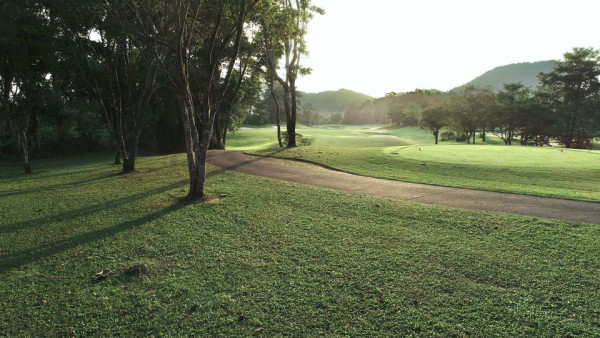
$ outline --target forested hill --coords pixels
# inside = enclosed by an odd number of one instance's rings
[[[299,99],[302,105],[309,103],[313,105],[319,113],[333,113],[344,112],[345,107],[353,104],[358,105],[366,101],[375,99],[373,97],[346,89],[341,89],[336,91],[328,91],[317,93],[302,93]]]
[[[513,64],[497,67],[485,73],[471,81],[461,86],[452,89],[452,91],[458,91],[470,85],[482,88],[490,87],[495,91],[501,90],[503,88],[503,84],[509,83],[520,82],[527,87],[536,87],[539,83],[537,76],[540,72],[547,73],[551,71],[555,64],[555,61],[539,61],[541,62],[527,63],[521,63]]]

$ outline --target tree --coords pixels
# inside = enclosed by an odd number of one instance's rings
[[[523,106],[520,110],[520,114],[517,121],[518,128],[521,139],[521,145],[527,145],[531,143],[535,146],[540,146],[549,145],[552,137],[557,134],[557,121],[556,116],[548,106],[539,101],[536,97],[531,97]]]
[[[283,146],[281,131],[280,110],[280,106],[278,98],[275,91],[274,90],[274,80],[271,76],[269,83],[269,89],[274,105],[274,112],[276,120],[277,134],[277,138],[279,147],[282,148]]]
[[[599,107],[600,93],[600,51],[589,48],[574,48],[572,52],[564,53],[564,60],[557,61],[553,70],[549,73],[540,75],[542,97],[544,97],[549,105],[556,113],[560,127],[558,131],[557,139],[568,148],[587,148],[591,147],[592,140],[597,137],[600,130],[600,111]]]
[[[396,125],[413,126],[418,124],[423,110],[424,108],[434,106],[443,102],[447,99],[447,94],[434,90],[427,90],[417,89],[408,93],[398,94],[393,92],[386,94],[383,100],[387,101],[389,119]]]
[[[422,113],[419,123],[422,128],[427,128],[431,131],[434,136],[435,144],[438,145],[438,138],[440,129],[447,125],[447,121],[449,114],[447,107],[442,104],[434,106],[425,108]]]
[[[527,104],[530,99],[530,90],[520,83],[504,84],[504,89],[498,93],[496,101],[499,104],[494,108],[494,113],[491,117],[492,133],[499,137],[504,141],[506,145],[511,145],[518,128],[520,118],[525,112]]]
[[[238,55],[237,67],[234,67],[231,78],[231,85],[228,87],[225,99],[217,112],[211,144],[211,148],[220,149],[224,149],[226,145],[226,140],[228,131],[233,131],[240,127],[250,109],[258,100],[261,88],[261,80],[264,76],[264,72],[261,64],[262,58],[262,42],[256,37],[254,32],[250,30],[249,34],[242,35],[242,39],[240,45]]]
[[[343,124],[350,125],[357,125],[364,124],[365,120],[362,115],[358,108],[355,104],[351,104],[344,109],[344,115],[341,123]]]
[[[227,136],[229,131],[234,131],[240,128],[248,113],[258,100],[261,88],[260,75],[255,71],[247,72],[247,66],[242,68],[240,64],[240,69],[232,74],[232,82],[222,106],[217,114],[215,121],[213,135],[211,138],[211,149],[225,149]]]
[[[54,30],[48,17],[46,9],[41,3],[33,1],[29,2],[5,1],[0,4],[0,18],[3,23],[0,27],[0,112],[4,125],[8,125],[21,151],[25,173],[32,173],[29,157],[30,131],[35,128],[34,115],[43,104],[43,100],[50,88],[50,79],[49,58],[53,57],[52,48]]]
[[[156,53],[148,40],[141,37],[138,33],[136,13],[127,2],[119,0],[91,0],[82,2],[59,2],[56,9],[64,19],[63,29],[68,33],[66,39],[71,47],[74,61],[77,65],[86,84],[90,96],[98,102],[117,150],[116,164],[119,156],[123,158],[122,171],[129,172],[134,170],[141,133],[145,125],[147,113],[157,90],[157,79],[159,68],[159,59],[163,56]]]
[[[330,115],[328,121],[327,119],[326,123],[333,124],[340,124],[343,118],[343,114],[341,113],[334,113]]]
[[[318,122],[319,114],[312,104],[311,103],[307,103],[307,104],[302,105],[300,110],[299,119],[300,123],[301,123],[307,126],[311,127],[316,123]]]
[[[485,125],[488,114],[494,99],[493,94],[490,90],[477,88],[472,86],[467,86],[461,94],[453,97],[450,102],[449,107],[449,124],[451,128],[465,135],[467,143],[475,143],[476,131]]]
[[[154,43],[153,49],[170,83],[179,103],[188,163],[189,185],[188,199],[195,199],[203,197],[206,178],[206,158],[216,116],[228,94],[243,35],[247,32],[244,27],[258,0],[209,1],[205,0],[173,0],[166,2],[155,0],[131,0],[145,39]]]
[[[263,3],[261,22],[263,34],[266,62],[271,76],[280,84],[284,91],[283,100],[286,117],[287,147],[296,147],[296,138],[297,102],[296,81],[299,76],[309,74],[311,69],[300,66],[300,58],[308,53],[305,38],[307,25],[314,13],[324,14],[323,10],[310,5],[310,0],[279,0]],[[278,59],[283,54],[285,76],[278,75]]]

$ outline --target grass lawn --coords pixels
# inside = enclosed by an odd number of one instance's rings
[[[567,336],[571,335],[594,336],[600,335],[600,227],[592,225],[452,209],[369,197],[309,187],[210,168],[207,202],[185,203],[179,201],[187,186],[185,156],[140,157],[138,173],[117,175],[119,168],[111,165],[112,155],[34,162],[35,175],[22,175],[20,164],[0,163],[0,336],[138,335],[271,336],[382,335]],[[127,268],[140,262],[149,266],[146,274],[127,274]],[[115,275],[95,282],[94,273],[110,268]]]
[[[544,147],[501,146],[497,138],[489,137],[486,144],[465,145],[454,142],[445,142],[436,146],[431,144],[431,137],[428,132],[417,128],[378,129],[373,132],[398,135],[394,142],[405,143],[401,145],[375,146],[367,135],[371,130],[358,127],[342,126],[338,135],[324,137],[321,128],[310,128],[317,139],[312,146],[289,149],[281,149],[272,144],[253,145],[254,130],[245,130],[246,134],[239,133],[231,142],[233,146],[228,149],[244,149],[250,153],[284,158],[299,159],[323,164],[344,171],[362,175],[428,184],[524,194],[600,202],[600,151],[595,150],[589,151]],[[271,138],[275,137],[274,131],[262,128],[255,134],[268,134]],[[350,135],[352,142],[343,147],[344,141],[343,133]],[[329,143],[328,147],[319,142],[320,138]],[[338,141],[329,142],[330,138]],[[302,134],[310,134],[302,130]]]
[[[314,139],[313,146],[338,147],[377,147],[400,146],[416,144],[427,144],[433,142],[433,137],[429,132],[418,127],[396,128],[391,128],[387,125],[380,126],[370,125],[355,126],[339,125],[331,125],[319,126],[310,128],[299,124],[296,131],[306,137]],[[227,149],[236,150],[262,150],[277,147],[276,130],[273,126],[250,127],[246,125],[243,129],[228,135],[228,145]]]

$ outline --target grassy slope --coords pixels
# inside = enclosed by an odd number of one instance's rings
[[[139,172],[126,176],[116,175],[109,156],[35,162],[38,175],[22,176],[18,165],[0,165],[0,320],[0,335],[149,335],[154,334],[245,335],[443,335],[510,336],[598,335],[600,331],[600,274],[599,227],[590,225],[458,210],[366,197],[211,169],[208,187],[211,198],[207,203],[184,204],[175,198],[186,194],[185,158],[177,156],[139,158]],[[150,268],[146,275],[132,276],[124,272],[131,264],[146,263]],[[92,280],[93,273],[109,267],[116,275],[98,283]]]
[[[584,151],[544,147],[496,146],[502,142],[491,136],[486,144],[464,145],[451,142],[435,146],[431,145],[431,136],[425,131],[415,128],[383,129],[371,130],[345,126],[338,130],[323,130],[319,128],[303,128],[300,133],[317,137],[313,146],[282,150],[266,142],[267,135],[273,140],[274,132],[268,129],[250,130],[239,133],[231,142],[235,149],[245,149],[251,153],[318,162],[348,172],[369,176],[438,185],[581,200],[600,201],[600,151]],[[253,146],[257,134],[266,139],[258,146]],[[390,135],[397,138],[376,136],[378,134]]]

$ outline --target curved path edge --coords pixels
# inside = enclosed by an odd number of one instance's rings
[[[207,162],[222,169],[298,183],[379,197],[466,209],[495,212],[578,222],[600,224],[600,203],[542,197],[437,186],[366,177],[328,169],[315,170],[306,168],[279,165],[265,160],[266,158],[250,158],[241,151],[213,150],[208,153]]]

